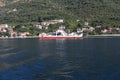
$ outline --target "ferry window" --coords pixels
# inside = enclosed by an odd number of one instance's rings
[[[60,33],[60,32],[56,34],[58,35],[63,35]]]

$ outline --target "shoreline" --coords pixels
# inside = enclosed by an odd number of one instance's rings
[[[23,39],[34,38],[38,38],[38,36],[26,36],[24,37],[0,37],[0,39]]]
[[[116,35],[116,37],[119,36],[120,36],[120,34],[102,34],[100,35],[88,35],[84,36],[85,38],[90,37],[115,37]],[[26,36],[24,37],[0,37],[0,39],[22,39],[35,38],[40,38],[37,36]]]
[[[107,37],[112,36],[120,36],[120,34],[103,34],[99,35],[85,35],[88,37],[92,36],[96,37],[100,37],[98,36],[102,37],[106,37],[109,36]]]

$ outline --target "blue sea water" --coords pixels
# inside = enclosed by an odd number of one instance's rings
[[[120,37],[87,37],[89,38],[79,39],[30,39],[0,39],[0,80],[120,80],[120,53]]]

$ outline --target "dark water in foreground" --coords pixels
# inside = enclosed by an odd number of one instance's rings
[[[106,38],[106,37],[97,38],[91,37],[93,38],[77,39],[47,39],[43,40],[37,39],[1,39],[0,42],[0,80],[120,80],[120,37],[110,37]]]

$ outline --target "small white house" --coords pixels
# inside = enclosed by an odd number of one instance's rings
[[[19,33],[20,37],[25,37],[31,33],[28,32],[21,32]]]
[[[42,22],[40,23],[44,26],[49,26],[51,24],[63,23],[65,21],[63,19],[60,19],[56,20],[51,20]]]
[[[6,30],[9,26],[6,24],[0,24],[0,31],[2,32],[6,32]]]

